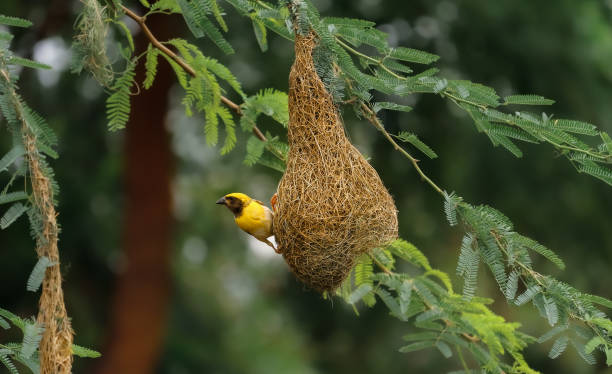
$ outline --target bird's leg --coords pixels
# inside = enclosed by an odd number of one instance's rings
[[[261,240],[261,241],[267,244],[273,248],[276,253],[280,254],[281,253],[268,239],[265,239]]]
[[[271,197],[270,202],[270,204],[274,213],[276,213],[276,207],[278,198],[278,194],[276,193]]]

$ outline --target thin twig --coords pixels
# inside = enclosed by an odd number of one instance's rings
[[[463,356],[463,354],[460,346],[458,344],[456,347],[458,355],[464,369],[465,373],[470,373],[470,370]]]
[[[385,266],[370,252],[368,252],[369,257],[370,257],[377,266],[385,273],[391,275],[395,274]]]
[[[136,22],[150,41],[154,47],[158,49],[167,55],[184,69],[189,74],[194,77],[196,76],[196,71],[174,52],[160,42],[151,31],[146,24],[146,18],[139,16],[127,7],[121,5],[122,11]],[[242,116],[242,111],[239,105],[224,96],[221,96],[221,100],[226,106],[235,111],[238,115]],[[255,124],[252,131],[254,135],[263,142],[267,141],[266,137]]]
[[[341,40],[339,37],[335,37],[336,42],[349,51],[354,54],[360,57],[372,62],[376,64],[385,71],[394,77],[398,79],[403,81],[407,81],[410,77],[405,77],[396,73],[387,67],[383,62],[387,56],[380,59],[377,59],[360,52],[353,48],[349,45]],[[464,99],[453,94],[446,90],[442,91],[438,93],[443,96],[447,96],[456,103],[459,102],[464,102],[478,107],[486,111],[487,106],[476,102]],[[419,82],[415,81],[414,83],[418,85],[424,85]]]
[[[392,76],[400,80],[405,81],[409,80],[412,77],[406,77],[396,73],[390,69],[383,63],[386,56],[379,59],[374,58],[366,54],[360,52],[336,36],[335,38],[336,42],[351,53],[375,64]],[[565,145],[558,143],[546,136],[544,136],[542,140],[559,149],[582,153],[605,161],[611,160],[610,156],[591,150],[592,149],[587,150],[569,145]],[[485,113],[489,108],[487,105],[463,98],[452,93],[449,90],[445,89],[437,93],[443,97],[447,97],[455,104],[462,109],[466,109],[459,104],[462,102],[476,107]],[[520,126],[508,120],[502,120],[502,122],[520,129]],[[428,87],[417,80],[414,84]],[[508,105],[506,102],[500,105]]]
[[[519,265],[526,273],[542,287],[547,287],[542,281],[543,275],[535,271],[526,265],[522,261],[515,260],[515,263]],[[498,233],[491,229],[490,233],[493,238],[500,249],[507,257],[511,257],[510,256],[505,246],[502,244]],[[528,286],[525,281],[526,288]]]
[[[444,196],[444,191],[433,182],[421,169],[418,164],[418,160],[411,155],[399,145],[395,141],[392,137],[386,130],[375,114],[366,104],[362,102],[361,107],[366,117],[378,130],[382,132],[386,139],[391,143],[395,150],[399,151],[401,153],[410,160],[416,170],[423,180],[424,180],[431,186],[440,194]]]
[[[379,268],[386,274],[392,276],[397,274],[392,271],[383,264],[370,252],[368,252],[368,255]],[[472,335],[465,333],[460,334],[466,339],[471,342],[475,343],[480,341],[480,338],[474,335]],[[442,317],[442,321],[448,326],[452,326],[454,324],[449,320]],[[423,299],[423,303],[430,309],[435,309],[435,307]],[[418,293],[419,291],[413,283],[411,289]]]

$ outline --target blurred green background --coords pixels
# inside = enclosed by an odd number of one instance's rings
[[[434,350],[402,355],[396,351],[410,327],[388,316],[384,307],[361,311],[359,318],[340,300],[324,300],[295,281],[281,257],[237,230],[230,213],[213,203],[226,192],[240,191],[265,201],[274,193],[280,174],[260,166],[250,168],[243,165],[245,134],[239,134],[239,146],[226,157],[205,145],[202,117],[185,118],[177,90],[171,89],[166,123],[172,151],[172,219],[168,286],[167,316],[161,324],[162,338],[151,364],[153,373],[440,373],[461,368],[455,358],[446,361]],[[59,210],[62,231],[60,244],[67,307],[76,333],[75,343],[101,350],[104,356],[96,360],[77,359],[74,373],[106,373],[107,350],[115,344],[112,312],[113,296],[130,264],[124,250],[126,197],[125,132],[110,133],[105,129],[104,91],[88,76],[68,73],[70,37],[80,3],[76,1],[2,0],[0,13],[32,19],[35,26],[30,31],[16,30],[15,51],[53,65],[56,69],[46,72],[24,71],[20,82],[22,96],[58,131],[60,158],[52,163],[61,187]],[[316,0],[322,15],[367,18],[390,35],[390,43],[426,50],[441,55],[442,76],[468,79],[495,87],[500,94],[535,93],[557,100],[547,113],[591,122],[612,133],[612,0],[466,1]],[[612,190],[602,182],[577,173],[570,164],[545,145],[520,144],[525,158],[517,159],[505,150],[493,148],[487,138],[477,133],[469,118],[437,97],[416,95],[403,101],[416,109],[410,113],[386,113],[383,117],[390,131],[408,130],[416,133],[440,155],[437,160],[423,160],[421,166],[438,184],[455,191],[469,202],[491,204],[514,220],[517,230],[554,249],[569,264],[563,273],[539,257],[535,266],[582,290],[612,298]],[[447,225],[439,196],[420,180],[407,161],[391,149],[372,127],[345,111],[344,116],[350,138],[371,161],[397,201],[401,236],[425,251],[433,265],[453,275],[462,232]],[[208,41],[199,41],[204,53],[223,61],[238,77],[248,94],[268,86],[287,91],[287,76],[293,57],[292,44],[272,34],[268,53],[260,53],[249,21],[239,16],[228,4],[223,4],[230,30],[226,35],[238,53],[226,57]],[[2,252],[0,306],[24,316],[35,315],[38,295],[24,291],[26,279],[36,259],[25,218],[0,234]],[[595,366],[586,365],[571,348],[555,361],[546,358],[551,342],[526,349],[527,362],[544,373],[612,373],[602,362]],[[532,306],[518,308],[506,305],[490,276],[482,271],[478,295],[495,297],[494,311],[523,324],[523,331],[539,337],[548,328]],[[182,22],[166,26],[165,35],[189,36]],[[7,152],[11,138],[6,131],[0,138],[1,152]],[[274,124],[263,122],[261,128],[278,131]],[[150,337],[137,336],[144,344]],[[161,182],[151,178],[149,186]],[[455,276],[455,288],[462,284]],[[131,6],[142,13],[138,3]]]

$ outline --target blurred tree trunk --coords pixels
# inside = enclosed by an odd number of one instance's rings
[[[112,307],[107,345],[97,374],[141,374],[154,372],[165,335],[170,287],[170,245],[172,228],[171,193],[170,187],[173,165],[168,131],[165,126],[165,120],[168,109],[168,93],[175,79],[170,68],[163,60],[159,63],[157,77],[151,90],[141,90],[139,95],[133,96],[131,116],[126,129],[124,174],[125,192],[123,247],[127,266],[118,276]],[[146,23],[160,40],[167,40],[177,24],[173,17],[159,17],[151,16]],[[148,45],[142,31],[136,39],[137,49],[141,51]],[[144,59],[137,67],[137,82],[144,81]]]

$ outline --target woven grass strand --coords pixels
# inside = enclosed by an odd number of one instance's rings
[[[39,258],[45,256],[55,265],[47,267],[42,286],[42,292],[39,302],[39,310],[37,322],[45,328],[39,347],[40,374],[70,374],[72,366],[72,344],[74,335],[64,302],[59,261],[58,240],[59,229],[56,218],[57,214],[53,202],[53,191],[51,180],[44,174],[36,137],[26,119],[24,107],[17,93],[14,89],[8,69],[1,69],[0,76],[8,87],[8,94],[12,99],[12,103],[16,116],[21,123],[21,133],[32,186],[32,199],[42,225],[42,233],[36,238],[36,251]]]
[[[55,264],[47,269],[42,286],[42,294],[40,298],[37,322],[45,328],[39,348],[40,374],[71,374],[73,330],[65,308],[62,286],[62,280],[59,263],[58,238],[58,228],[55,208],[53,204],[53,194],[50,180],[42,171],[36,146],[36,139],[34,135],[24,124],[23,137],[32,184],[34,203],[39,210],[43,225],[43,238],[37,239],[36,251],[39,257],[46,256]]]
[[[312,32],[305,36],[295,33],[295,60],[289,76],[289,120],[288,138],[290,147],[286,170],[278,186],[278,203],[274,220],[275,236],[281,252],[297,278],[310,287],[320,292],[335,290],[348,275],[358,255],[397,238],[397,211],[393,200],[376,172],[346,137],[343,124],[332,98],[317,74],[312,57],[312,52],[317,42],[317,36]]]

